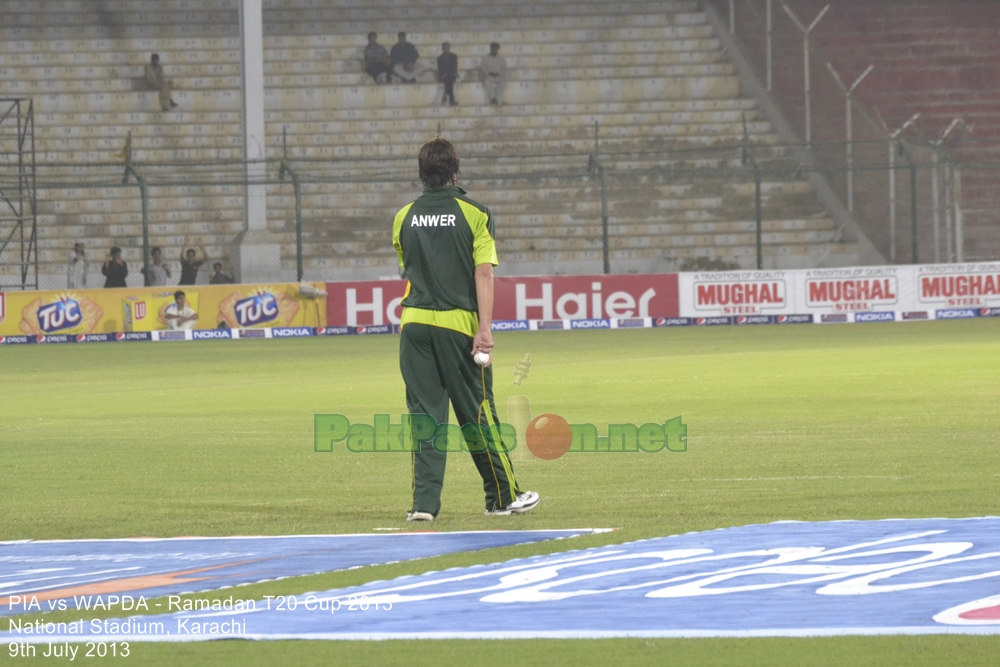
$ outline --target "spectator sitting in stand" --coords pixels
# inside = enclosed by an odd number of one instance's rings
[[[182,270],[179,285],[192,285],[196,284],[198,271],[202,265],[207,261],[207,255],[203,247],[199,246],[202,258],[198,259],[195,249],[189,248],[185,253],[183,247],[180,260]]]
[[[160,63],[158,53],[152,53],[150,63],[145,66],[145,78],[150,85],[159,91],[159,103],[163,111],[168,111],[172,108],[178,106],[172,98],[171,92],[173,88],[173,81],[169,79],[165,78],[163,67]]]
[[[213,264],[214,272],[209,281],[210,284],[229,284],[234,283],[233,277],[223,272],[223,266],[219,261]]]
[[[449,104],[453,106],[457,105],[454,94],[454,84],[458,77],[458,59],[456,55],[450,51],[450,43],[446,42],[442,44],[442,53],[437,57],[438,74],[439,80],[443,83],[444,89],[442,104]]]
[[[193,330],[198,318],[197,314],[188,304],[186,300],[186,294],[182,291],[178,290],[174,295],[175,299],[174,303],[169,305],[164,311],[164,318],[166,321],[168,329],[173,330]]]
[[[102,267],[102,273],[106,278],[104,288],[127,287],[126,280],[128,273],[127,263],[122,259],[120,247],[112,247]]]
[[[505,58],[499,55],[500,45],[494,41],[490,46],[490,54],[482,58],[479,69],[486,97],[491,105],[501,105],[504,89],[507,77],[507,70]]]
[[[393,72],[403,83],[416,83],[419,77],[424,71],[423,65],[418,64],[419,54],[415,46],[407,41],[405,32],[399,32],[398,37],[398,42],[391,48],[390,55],[393,65]]]
[[[391,83],[393,64],[388,52],[383,46],[377,43],[377,33],[371,32],[367,34],[368,44],[364,50],[364,64],[366,73],[372,77],[376,84],[381,83]]]

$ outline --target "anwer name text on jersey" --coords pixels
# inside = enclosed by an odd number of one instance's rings
[[[450,215],[440,214],[442,215],[413,215],[411,223],[411,227],[421,226],[426,227],[434,227],[455,226],[456,216],[452,214]]]

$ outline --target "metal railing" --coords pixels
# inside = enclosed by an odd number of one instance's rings
[[[921,145],[896,139],[854,140],[850,154],[843,143],[782,144],[755,136],[744,120],[743,137],[704,147],[664,147],[658,150],[626,152],[606,148],[596,135],[592,150],[528,155],[465,155],[462,159],[462,185],[494,211],[503,270],[515,273],[615,273],[686,270],[696,268],[764,269],[851,263],[850,256],[829,256],[843,241],[840,231],[809,185],[809,174],[818,171],[833,182],[846,183],[848,173],[855,177],[857,212],[879,205],[884,215],[865,229],[897,250],[893,261],[926,263],[963,260],[962,180],[995,181],[1000,164],[956,164],[944,142]],[[156,164],[127,160],[117,164],[40,164],[37,185],[44,244],[40,251],[50,286],[74,240],[84,240],[93,255],[96,246],[120,245],[127,260],[145,269],[131,280],[149,276],[152,248],[160,247],[176,283],[180,252],[195,248],[198,260],[208,259],[199,280],[207,281],[216,262],[230,275],[229,246],[243,228],[244,163],[238,161]],[[280,247],[281,265],[270,279],[274,281],[368,279],[397,275],[389,231],[395,211],[420,193],[415,159],[390,158],[321,160],[285,157],[260,162],[262,176],[254,184],[266,187],[268,231]],[[795,248],[813,255],[797,260],[789,255]],[[90,280],[101,280],[95,265]]]
[[[34,109],[32,99],[0,99],[0,292],[6,287],[23,289],[38,288],[36,193]],[[3,269],[16,269],[12,274]]]

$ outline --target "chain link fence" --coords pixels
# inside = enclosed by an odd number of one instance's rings
[[[776,0],[709,0],[709,5],[736,40],[756,78],[778,104],[794,134],[808,147],[833,191],[888,263],[994,260],[1000,258],[1000,212],[991,193],[998,165],[985,161],[983,156],[996,155],[1000,140],[972,137],[958,118],[943,133],[932,137],[920,136],[919,114],[892,126],[874,109],[856,100],[856,92],[873,68],[839,72],[811,41],[812,29],[822,24],[827,10],[837,7],[815,4],[802,7]]]
[[[997,177],[1000,165],[955,163],[950,154],[927,145],[882,139],[854,141],[852,162],[847,162],[846,143],[781,144],[757,138],[748,130],[742,142],[703,148],[624,153],[602,151],[598,142],[591,153],[463,156],[461,185],[494,211],[502,275],[543,275],[838,266],[858,264],[856,247],[814,189],[809,176],[817,174],[830,181],[838,195],[853,180],[853,215],[889,263],[925,263],[969,260],[963,249],[962,179]],[[130,286],[219,281],[265,282],[380,279],[399,276],[390,236],[396,210],[421,193],[415,159],[277,160],[260,162],[252,181],[246,180],[246,164],[228,161],[183,164],[43,165],[38,170],[40,287],[59,288],[72,281],[73,243],[83,242],[88,262],[87,287],[104,285],[103,265],[112,247],[121,247]],[[248,214],[248,206],[262,206],[264,211]]]

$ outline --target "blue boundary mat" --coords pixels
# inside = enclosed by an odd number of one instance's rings
[[[315,639],[697,637],[800,636],[884,634],[1000,634],[1000,517],[981,518],[771,523],[687,534],[397,578],[356,587],[255,602],[254,609],[188,612],[46,627],[0,634],[2,641],[195,641],[224,638],[267,639]]]
[[[605,529],[572,529],[562,530],[423,532],[298,536],[144,538],[0,542],[0,616],[22,613],[108,606],[109,600],[125,612],[139,596],[150,598],[175,594],[203,592],[258,582],[455,553],[523,544],[594,533]],[[132,598],[122,607],[123,597]]]

